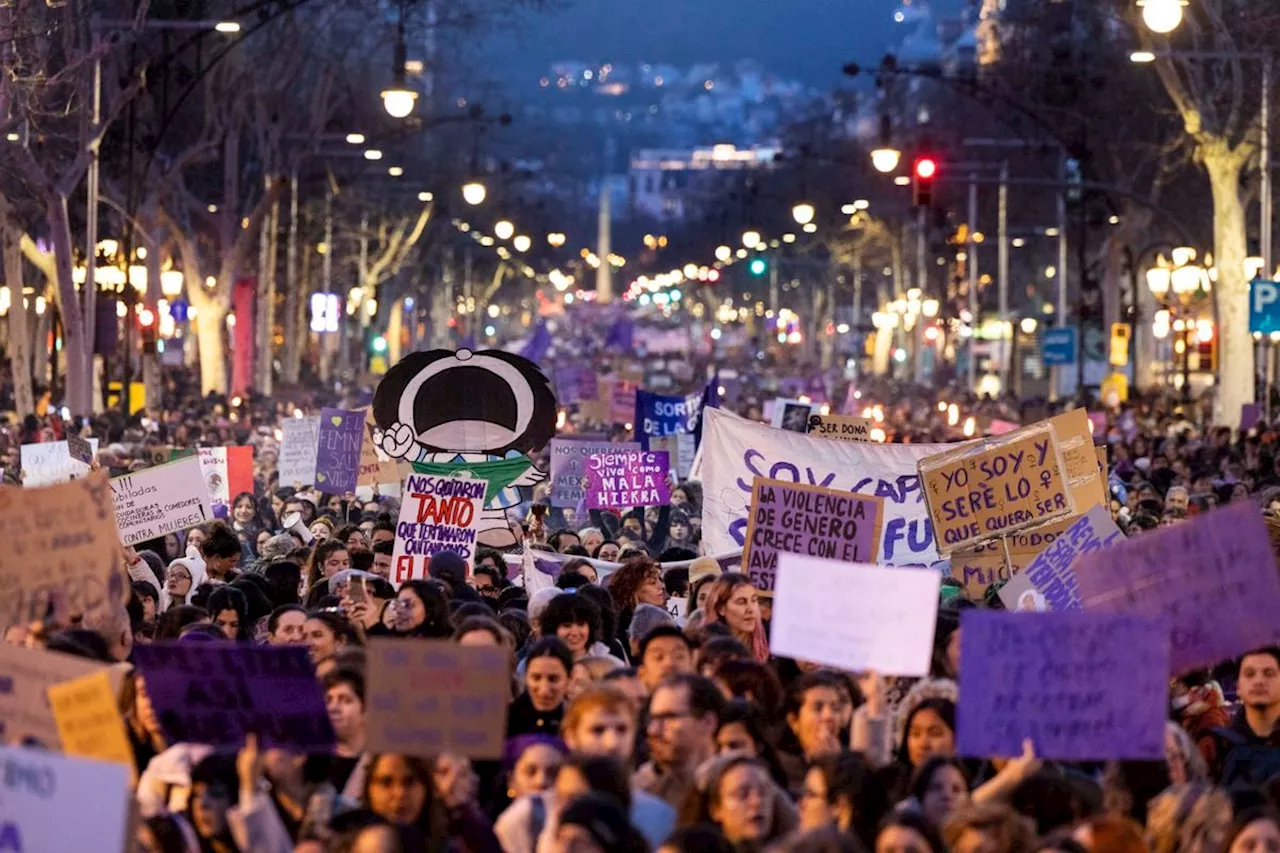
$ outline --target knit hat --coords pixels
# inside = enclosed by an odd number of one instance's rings
[[[706,556],[695,558],[689,565],[689,583],[692,584],[706,577],[719,577],[722,573],[721,567],[714,557]]]

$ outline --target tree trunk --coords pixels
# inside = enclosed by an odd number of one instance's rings
[[[1245,213],[1240,194],[1240,182],[1243,160],[1230,151],[1202,147],[1203,159],[1209,175],[1214,206],[1214,258],[1218,274],[1214,297],[1217,301],[1219,342],[1218,391],[1213,421],[1217,426],[1239,427],[1243,406],[1255,401],[1254,346],[1249,329],[1249,288],[1243,265],[1247,255]]]
[[[35,413],[35,408],[30,359],[31,346],[28,337],[28,317],[23,305],[23,260],[19,243],[19,233],[13,224],[5,217],[4,226],[3,258],[5,283],[10,295],[10,305],[8,315],[9,341],[9,354],[14,383],[15,405],[19,418]]]
[[[200,361],[201,387],[202,395],[227,393],[226,347],[224,341],[226,310],[219,299],[204,295],[200,290],[204,283],[196,282],[194,287],[189,280],[188,289],[192,305],[197,311],[195,326]]]
[[[46,200],[46,215],[54,251],[60,314],[62,322],[62,352],[66,368],[65,405],[70,408],[72,415],[93,415],[92,398],[91,354],[87,352],[84,332],[86,319],[83,315],[73,280],[73,251],[66,197],[51,192]],[[93,286],[87,281],[85,286]]]

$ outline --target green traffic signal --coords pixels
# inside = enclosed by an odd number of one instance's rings
[[[749,265],[749,272],[754,276],[761,276],[767,271],[767,262],[761,258],[754,258]]]

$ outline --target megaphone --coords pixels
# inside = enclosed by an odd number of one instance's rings
[[[304,523],[301,513],[297,512],[291,512],[283,516],[281,520],[282,526],[284,531],[293,533],[299,536],[304,545],[309,545],[313,542],[315,537],[310,530]]]

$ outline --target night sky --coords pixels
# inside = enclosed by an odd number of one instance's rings
[[[686,66],[697,62],[754,59],[775,74],[825,88],[839,80],[842,65],[849,60],[873,65],[897,38],[893,16],[899,0],[567,0],[563,11],[527,17],[521,22],[513,21],[509,31],[488,41],[494,62],[488,68],[495,82],[517,85],[541,74],[553,61],[565,59],[627,63],[641,60]],[[955,12],[965,0],[933,0],[935,16]]]

